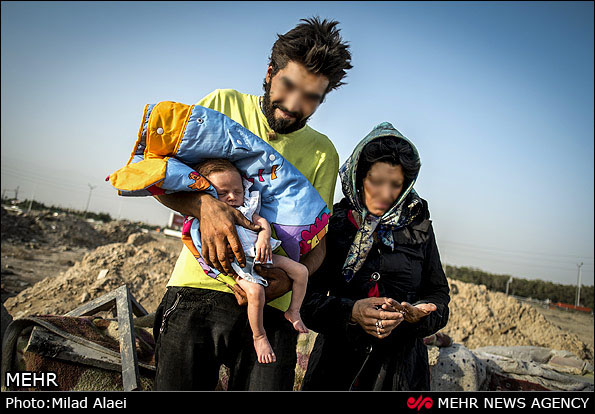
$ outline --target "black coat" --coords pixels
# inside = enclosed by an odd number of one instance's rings
[[[429,390],[430,383],[427,350],[422,339],[436,332],[445,326],[448,320],[449,287],[442,268],[426,202],[423,199],[423,210],[410,225],[393,232],[395,244],[394,251],[376,240],[364,264],[349,283],[344,280],[341,270],[357,229],[347,215],[350,208],[348,200],[344,199],[335,205],[329,224],[326,244],[327,255],[319,270],[311,275],[301,313],[306,326],[319,334],[310,357],[302,390]],[[361,326],[349,324],[352,309],[355,301],[374,295],[377,287],[379,297],[390,297],[399,302],[406,301],[412,304],[433,303],[437,306],[436,310],[416,324],[402,322],[387,338],[379,339],[365,333]]]

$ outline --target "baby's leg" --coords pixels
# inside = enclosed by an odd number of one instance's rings
[[[276,357],[266,335],[266,332],[263,325],[263,308],[265,304],[265,300],[264,287],[256,283],[250,282],[238,276],[237,281],[240,286],[246,293],[248,300],[247,310],[249,323],[253,334],[253,340],[255,349],[257,354],[257,358],[260,363],[270,363],[276,361]]]
[[[293,283],[292,290],[292,295],[290,305],[288,309],[285,313],[285,317],[290,321],[298,332],[304,333],[308,333],[308,329],[304,324],[300,315],[300,309],[305,295],[308,278],[308,269],[304,265],[284,256],[273,254],[273,265],[282,269],[286,272]]]

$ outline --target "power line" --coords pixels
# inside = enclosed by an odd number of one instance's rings
[[[549,262],[553,264],[563,265],[568,264],[574,264],[577,259],[548,258],[550,257],[535,257],[519,256],[513,252],[501,253],[497,253],[464,247],[444,245],[440,242],[439,245],[441,251],[465,255],[467,256],[480,255],[485,258],[492,258],[495,260],[500,260],[504,257],[508,259],[515,259],[523,261],[528,261],[532,263],[537,262],[541,263],[544,262]],[[586,263],[590,266],[593,266],[593,263]]]
[[[41,179],[25,177],[18,175],[13,176],[18,177],[19,181],[23,181],[35,184],[40,184],[47,187],[48,186],[76,192],[80,192],[83,191],[81,184],[74,184],[66,182],[59,182]]]
[[[493,262],[497,262],[506,264],[529,267],[537,267],[551,269],[567,271],[574,270],[570,267],[563,267],[550,265],[546,265],[537,263],[522,263],[504,258],[492,259],[494,258],[479,257],[474,255],[463,253],[458,252],[454,253],[445,252],[441,252],[441,256],[445,258],[448,256],[457,256],[464,259],[475,259],[484,261],[489,260]]]
[[[37,179],[30,179],[23,177],[17,176],[20,180],[29,182],[35,184],[40,184],[44,187],[48,188],[50,187],[71,192],[72,193],[82,193],[84,190],[80,188],[75,188],[66,183],[56,183],[48,181]],[[98,189],[100,193],[95,195],[103,199],[113,199],[108,195],[110,192],[103,189]],[[111,194],[117,196],[116,190]]]
[[[473,249],[487,250],[491,250],[495,252],[523,254],[536,255],[563,257],[575,259],[584,259],[595,260],[593,257],[582,256],[563,254],[555,253],[537,252],[533,252],[518,250],[514,250],[514,251],[497,248],[489,247],[484,247],[446,240],[441,240],[439,244],[451,244],[465,247]]]
[[[41,177],[37,175],[32,174],[29,172],[21,172],[13,170],[8,170],[3,168],[2,171],[3,174],[7,174],[20,179],[31,182],[36,183],[45,183],[56,186],[62,186],[65,188],[72,189],[72,187],[84,187],[84,184],[78,183],[71,181],[63,179],[56,179],[45,176]],[[98,178],[97,182],[103,181]]]

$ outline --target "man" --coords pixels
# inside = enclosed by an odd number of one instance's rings
[[[291,285],[287,275],[280,269],[256,269],[270,281],[266,291],[267,301],[275,298],[276,307],[265,306],[264,325],[277,360],[270,364],[258,364],[244,307],[239,306],[233,293],[225,284],[206,276],[190,252],[184,247],[168,284],[168,290],[156,314],[155,327],[157,372],[155,390],[214,389],[217,383],[219,368],[222,363],[230,368],[229,390],[292,390],[296,357],[297,332],[284,318],[280,310],[288,302]],[[265,91],[263,97],[243,94],[233,90],[216,90],[201,100],[198,105],[219,111],[240,124],[267,142],[308,179],[331,209],[338,168],[338,155],[330,139],[306,125],[309,119],[330,91],[342,85],[347,70],[351,68],[349,47],[340,37],[336,21],[306,19],[284,35],[279,35],[273,47],[263,86]],[[255,231],[260,230],[236,210],[205,193],[175,193],[155,197],[163,204],[179,212],[199,219],[202,244],[202,256],[207,264],[226,274],[234,274],[230,261],[234,257],[244,266],[245,259],[235,228],[235,223]],[[325,243],[321,242],[301,259],[311,275],[320,266],[325,254]]]

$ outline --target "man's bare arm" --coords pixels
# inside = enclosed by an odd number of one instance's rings
[[[158,200],[163,205],[183,215],[187,215],[195,217],[200,217],[200,206],[202,197],[211,196],[203,192],[178,192],[170,194],[156,195],[153,197]]]
[[[300,261],[303,264],[307,267],[310,275],[312,275],[322,264],[326,255],[326,237],[324,237],[314,249],[304,255]]]

